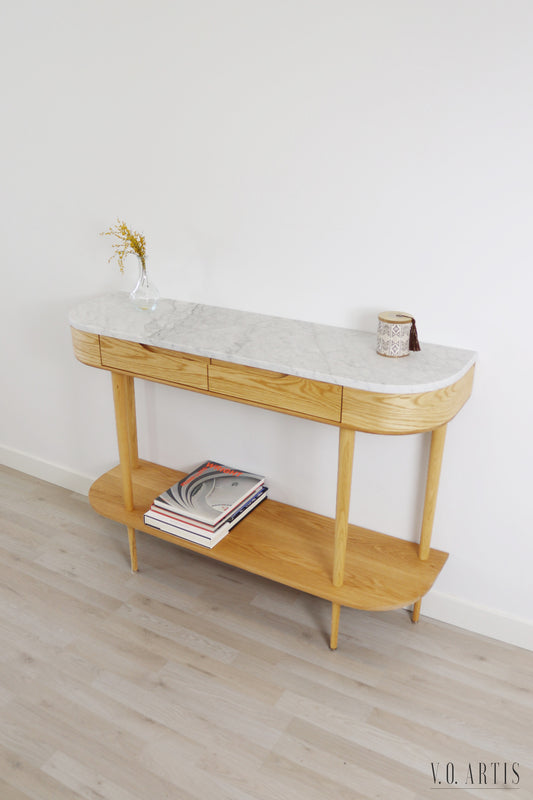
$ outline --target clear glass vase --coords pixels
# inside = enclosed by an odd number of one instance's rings
[[[129,295],[131,301],[138,309],[151,311],[155,309],[159,298],[159,293],[156,286],[148,277],[146,267],[146,260],[138,256],[139,268],[139,277],[136,285]]]

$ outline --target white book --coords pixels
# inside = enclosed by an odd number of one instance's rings
[[[221,526],[215,531],[210,533],[192,525],[186,525],[182,527],[181,523],[170,516],[153,507],[145,513],[144,518],[145,524],[176,536],[206,547],[211,548],[224,538],[235,525],[266,498],[268,489],[264,486],[262,491],[254,496],[237,511],[228,522]]]

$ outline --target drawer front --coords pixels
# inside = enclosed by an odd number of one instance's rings
[[[120,370],[141,377],[172,385],[181,385],[207,390],[207,369],[208,359],[203,357],[185,354],[165,349],[102,336],[101,341],[101,347],[102,365],[107,368]]]
[[[81,362],[90,366],[101,367],[100,345],[99,336],[100,335],[81,331],[71,327],[71,332],[74,351],[76,358]]]
[[[340,422],[342,395],[342,388],[335,385],[284,374],[213,360],[209,368],[209,387],[210,391],[239,400],[245,401],[264,407],[292,413],[305,417],[310,417],[332,422]]]

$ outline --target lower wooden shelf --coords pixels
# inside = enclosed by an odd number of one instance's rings
[[[93,508],[101,515],[182,547],[340,605],[366,610],[386,610],[406,606],[428,593],[449,555],[432,548],[426,561],[418,559],[418,544],[351,525],[349,531],[344,586],[332,586],[334,535],[334,520],[269,499],[265,500],[212,549],[205,548],[145,525],[142,517],[156,496],[185,474],[144,460],[133,471],[134,509],[130,512],[123,507],[120,465],[98,478],[90,489],[89,497]]]

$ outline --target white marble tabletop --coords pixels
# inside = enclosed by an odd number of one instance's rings
[[[91,298],[72,309],[69,316],[70,325],[79,330],[140,343],[317,380],[368,391],[390,394],[406,394],[435,390],[453,384],[476,362],[476,352],[421,342],[421,350],[403,358],[386,358],[376,353],[376,334],[338,327],[162,298],[154,312],[140,311],[132,305],[126,292]]]

